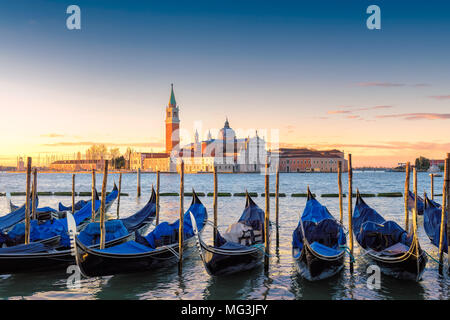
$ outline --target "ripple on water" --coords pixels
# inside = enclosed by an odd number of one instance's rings
[[[367,268],[371,262],[362,257],[355,242],[356,264],[352,275],[349,271],[348,258],[344,270],[332,278],[317,282],[310,282],[298,276],[291,255],[291,237],[306,202],[306,198],[291,198],[290,193],[304,193],[308,185],[315,194],[337,193],[337,179],[335,174],[280,174],[280,192],[287,193],[286,197],[280,199],[279,249],[275,248],[275,240],[271,244],[270,266],[267,275],[262,266],[244,273],[226,277],[211,277],[206,273],[196,250],[191,251],[183,266],[183,274],[179,276],[177,266],[144,273],[82,279],[80,289],[68,289],[66,284],[68,275],[64,271],[17,275],[0,275],[0,297],[4,299],[215,299],[426,299],[449,299],[449,277],[438,275],[438,264],[430,258],[421,282],[401,281],[382,275],[380,290],[367,289]],[[404,184],[404,173],[354,172],[354,187],[365,193],[402,192]],[[142,174],[141,179],[143,196],[136,199],[136,174],[123,174],[122,189],[131,196],[121,198],[121,216],[125,217],[135,212],[147,202],[151,187],[156,181],[155,174]],[[219,174],[219,191],[235,193],[247,190],[260,194],[264,192],[264,176],[256,174]],[[404,224],[403,198],[375,198],[366,198],[367,203],[376,209],[387,219]],[[227,197],[218,199],[219,224],[222,230],[239,217],[245,205],[245,197]],[[71,191],[71,174],[41,174],[38,181],[40,191]],[[0,173],[0,192],[24,191],[25,174]],[[197,192],[212,192],[212,175],[189,175],[185,177],[185,191],[195,187]],[[178,217],[178,197],[161,197],[161,221],[175,221]],[[161,174],[161,192],[179,192],[179,176],[171,174]],[[433,256],[437,257],[437,249],[431,245],[423,229],[423,218],[419,218],[419,237],[422,247]],[[41,196],[40,206],[56,206],[59,201],[69,205],[72,197]],[[86,174],[77,174],[76,191],[90,191],[91,177]],[[318,200],[327,207],[334,216],[339,217],[338,198],[322,198],[318,196]],[[427,173],[418,173],[418,190],[430,190],[430,180]],[[212,207],[212,197],[200,197],[207,208],[211,219]],[[0,213],[7,213],[6,197],[0,197]],[[212,227],[206,227],[203,237],[209,242],[212,238]],[[108,189],[112,188],[114,178],[118,182],[118,175],[112,174],[108,180]],[[347,224],[347,197],[344,201],[344,223]],[[255,197],[257,204],[264,208],[264,197]],[[271,198],[271,218],[274,218],[275,199]],[[24,201],[24,197],[12,197],[14,203],[19,204]],[[442,178],[435,178],[436,189],[442,187]],[[343,190],[347,190],[345,174],[343,180]],[[190,203],[190,198],[185,196],[185,207]],[[274,189],[274,180],[271,176],[271,193]]]

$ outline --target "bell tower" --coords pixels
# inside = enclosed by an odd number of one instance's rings
[[[180,124],[179,115],[179,109],[176,103],[173,87],[173,84],[171,84],[171,93],[169,102],[166,108],[166,118],[165,122],[166,128],[166,153],[171,153],[173,149],[178,150],[180,141],[179,132],[179,122]]]

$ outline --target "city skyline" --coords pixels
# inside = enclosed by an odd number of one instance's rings
[[[0,37],[2,44],[0,59],[9,63],[2,65],[0,103],[2,116],[0,165],[16,165],[16,155],[71,154],[88,148],[93,144],[105,144],[109,147],[119,147],[123,153],[128,145],[142,151],[164,151],[164,111],[168,102],[170,83],[174,83],[182,128],[193,135],[195,123],[201,120],[205,133],[209,129],[221,129],[227,116],[234,129],[279,129],[280,147],[293,146],[326,149],[334,148],[352,153],[355,166],[395,166],[399,162],[413,161],[421,155],[430,158],[443,158],[450,148],[449,136],[450,67],[448,63],[450,23],[444,14],[449,6],[446,2],[422,3],[413,0],[406,6],[381,0],[382,30],[368,30],[365,25],[367,1],[350,1],[344,6],[328,1],[319,1],[313,4],[242,2],[213,3],[201,1],[190,3],[129,2],[120,4],[101,1],[78,1],[82,16],[82,30],[66,30],[66,5],[48,1],[22,2],[0,4]]]

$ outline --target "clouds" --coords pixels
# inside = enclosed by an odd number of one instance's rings
[[[349,106],[341,107],[340,108],[340,109],[335,110],[331,110],[326,113],[331,114],[352,114],[358,111],[367,111],[384,109],[388,109],[393,108],[393,106],[385,105],[381,105],[377,106],[367,107],[362,107],[358,108]]]
[[[436,100],[450,100],[450,95],[438,95],[436,96],[430,96],[428,97]]]
[[[54,138],[60,138],[65,136],[66,135],[55,133],[50,133],[46,134],[42,134],[41,137]]]
[[[379,115],[375,117],[379,119],[392,118],[397,118],[405,120],[443,120],[450,119],[450,113],[405,113],[401,114]]]
[[[334,110],[330,110],[326,113],[333,115],[345,115],[345,118],[351,120],[358,120],[373,121],[364,119],[361,115],[356,113],[363,111],[372,111],[377,110],[388,109],[393,108],[393,106],[387,105],[376,105],[378,106],[364,107],[358,107],[346,106],[338,107],[338,109]]]
[[[355,85],[362,87],[402,87],[406,85],[401,83],[383,82],[360,82]]]
[[[96,144],[103,144],[109,147],[126,147],[130,146],[135,147],[152,147],[157,148],[164,147],[164,142],[122,142],[124,143],[116,142],[105,142],[83,141],[61,141],[54,143],[43,144],[43,146],[52,147],[83,147],[90,146]]]
[[[382,87],[386,88],[393,87],[428,87],[432,85],[426,83],[408,84],[403,83],[383,82],[360,82],[355,84],[357,85],[355,86],[364,87]]]

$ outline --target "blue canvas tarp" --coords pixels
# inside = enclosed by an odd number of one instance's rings
[[[412,236],[408,236],[405,230],[399,226],[395,221],[386,221],[380,214],[370,207],[358,196],[357,201],[353,215],[353,231],[359,244],[366,249],[371,249],[379,252],[397,243],[402,243],[409,247],[412,242]]]
[[[424,210],[424,228],[427,235],[432,243],[438,248],[439,248],[440,235],[440,231],[442,211],[441,207],[437,203],[427,200],[431,202]],[[446,211],[444,221],[444,242],[443,246],[444,252],[448,253],[448,246],[447,231],[446,233],[447,227],[447,217],[448,213]]]
[[[41,243],[32,243],[28,244],[23,244],[11,247],[1,248],[0,249],[0,255],[5,254],[16,254],[33,253],[49,252],[51,249],[49,248],[45,245]]]
[[[61,219],[57,219],[47,220],[43,222],[32,220],[30,224],[30,241],[38,241],[59,235],[60,237],[60,245],[64,247],[70,247],[70,241],[67,228],[67,221],[65,217]],[[11,231],[6,236],[8,239],[10,244],[15,244],[23,242],[25,231],[25,226],[23,222],[15,225]],[[90,219],[92,214],[91,200],[84,207],[73,215],[77,226]],[[106,204],[108,204],[116,198],[118,194],[116,187],[110,194],[105,197]],[[95,210],[98,211],[101,204],[101,200],[95,200]]]
[[[135,241],[130,241],[125,245],[118,245],[107,249],[99,250],[100,251],[127,254],[136,253],[136,250],[141,250],[145,245],[147,251],[151,251],[161,246],[168,245],[178,242],[179,219],[177,221],[171,224],[164,222],[158,224],[146,237],[140,236],[138,232],[135,232]],[[183,228],[185,240],[190,238],[194,235],[190,215],[190,211],[194,216],[198,230],[203,229],[207,215],[206,207],[199,201],[194,201],[184,215],[184,221]]]
[[[121,220],[110,220],[105,222],[105,242],[106,242],[126,236],[129,234],[128,230],[126,229]],[[78,237],[81,242],[87,246],[98,244],[100,241],[100,225],[99,221],[94,223],[91,223],[87,225],[85,229],[81,231]]]
[[[84,200],[80,200],[75,203],[75,211],[78,211],[86,205],[89,202]],[[60,201],[58,204],[58,207],[59,211],[72,211],[72,206],[67,206],[69,207],[64,206]]]
[[[155,217],[156,213],[156,204],[153,200],[153,196],[148,203],[140,210],[131,216],[129,217],[120,219],[123,223],[125,227],[130,231],[128,232],[133,232],[139,228],[144,222],[149,221],[150,221]]]
[[[293,234],[292,246],[295,248],[303,249],[303,237],[305,237],[313,250],[318,250],[317,253],[327,256],[337,255],[343,250],[342,248],[346,243],[345,233],[342,227],[329,212],[327,208],[318,202],[315,198],[311,197],[307,202],[301,218],[305,235],[303,235],[300,221]]]

